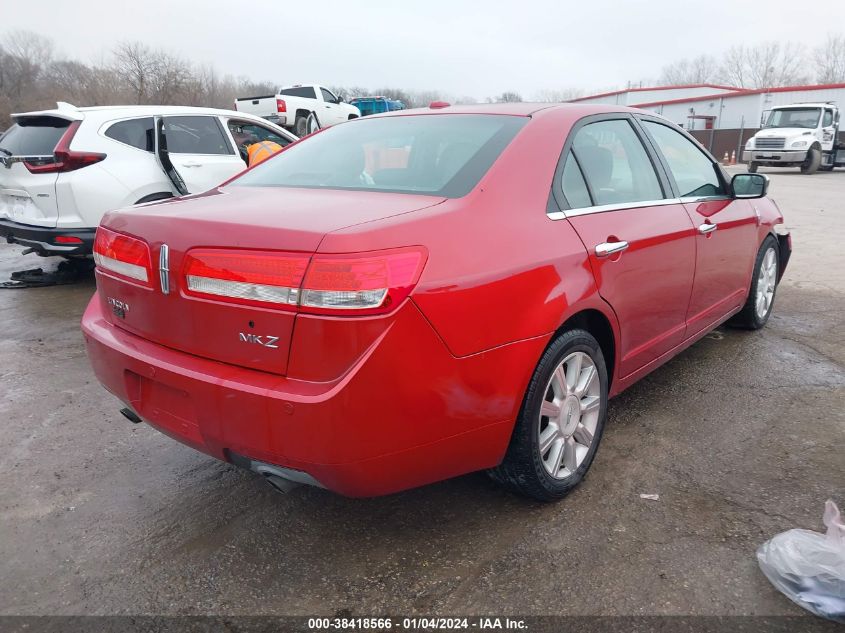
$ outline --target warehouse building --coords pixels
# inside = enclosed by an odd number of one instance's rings
[[[712,84],[700,84],[645,88],[632,88],[575,99],[575,102],[625,105],[651,111],[663,116],[689,131],[718,158],[733,152],[739,157],[744,143],[759,130],[764,114],[773,107],[805,102],[832,102],[845,110],[845,83],[833,84],[779,87],[752,90]],[[845,143],[845,133],[840,127],[840,141]]]

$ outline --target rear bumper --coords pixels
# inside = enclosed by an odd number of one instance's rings
[[[42,227],[23,224],[7,220],[0,219],[0,236],[5,237],[9,243],[14,243],[34,249],[37,254],[44,256],[54,256],[58,255],[71,256],[79,256],[90,255],[92,251],[96,228],[85,228],[69,229]],[[64,237],[76,238],[80,242],[71,244],[57,243],[55,238]]]
[[[160,346],[112,325],[103,315],[100,299],[95,295],[83,316],[82,327],[93,370],[104,386],[155,428],[196,449],[228,462],[240,456],[304,473],[328,489],[349,496],[372,496],[390,493],[497,465],[502,460],[531,371],[546,344],[547,336],[518,342],[465,358],[454,358],[413,303],[408,300],[398,311],[389,329],[337,381],[325,383],[298,380],[212,361]]]

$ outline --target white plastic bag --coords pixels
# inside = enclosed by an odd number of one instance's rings
[[[825,503],[824,523],[827,527],[827,535],[803,529],[793,529],[779,534],[760,546],[756,552],[760,568],[772,584],[794,602],[817,615],[845,623],[845,524],[838,508],[831,499]]]

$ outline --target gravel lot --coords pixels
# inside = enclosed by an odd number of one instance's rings
[[[71,286],[0,291],[0,446],[0,614],[439,614],[802,614],[800,610],[774,590],[757,569],[754,548],[773,534],[795,526],[820,530],[823,502],[830,496],[845,504],[845,248],[845,171],[802,176],[797,171],[764,170],[772,176],[771,192],[786,215],[796,247],[767,328],[757,334],[721,328],[611,402],[609,426],[589,478],[568,499],[555,505],[539,505],[500,491],[480,473],[386,498],[351,501],[318,489],[301,488],[282,496],[255,476],[192,451],[144,425],[131,425],[118,413],[119,403],[98,385],[89,368],[77,323],[94,287],[91,280]],[[0,245],[0,277],[38,260],[9,245]],[[640,499],[640,493],[659,493],[658,501]]]

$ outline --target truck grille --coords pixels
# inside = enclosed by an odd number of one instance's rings
[[[771,137],[769,138],[759,138],[755,139],[755,149],[782,149],[785,145],[785,137]]]

